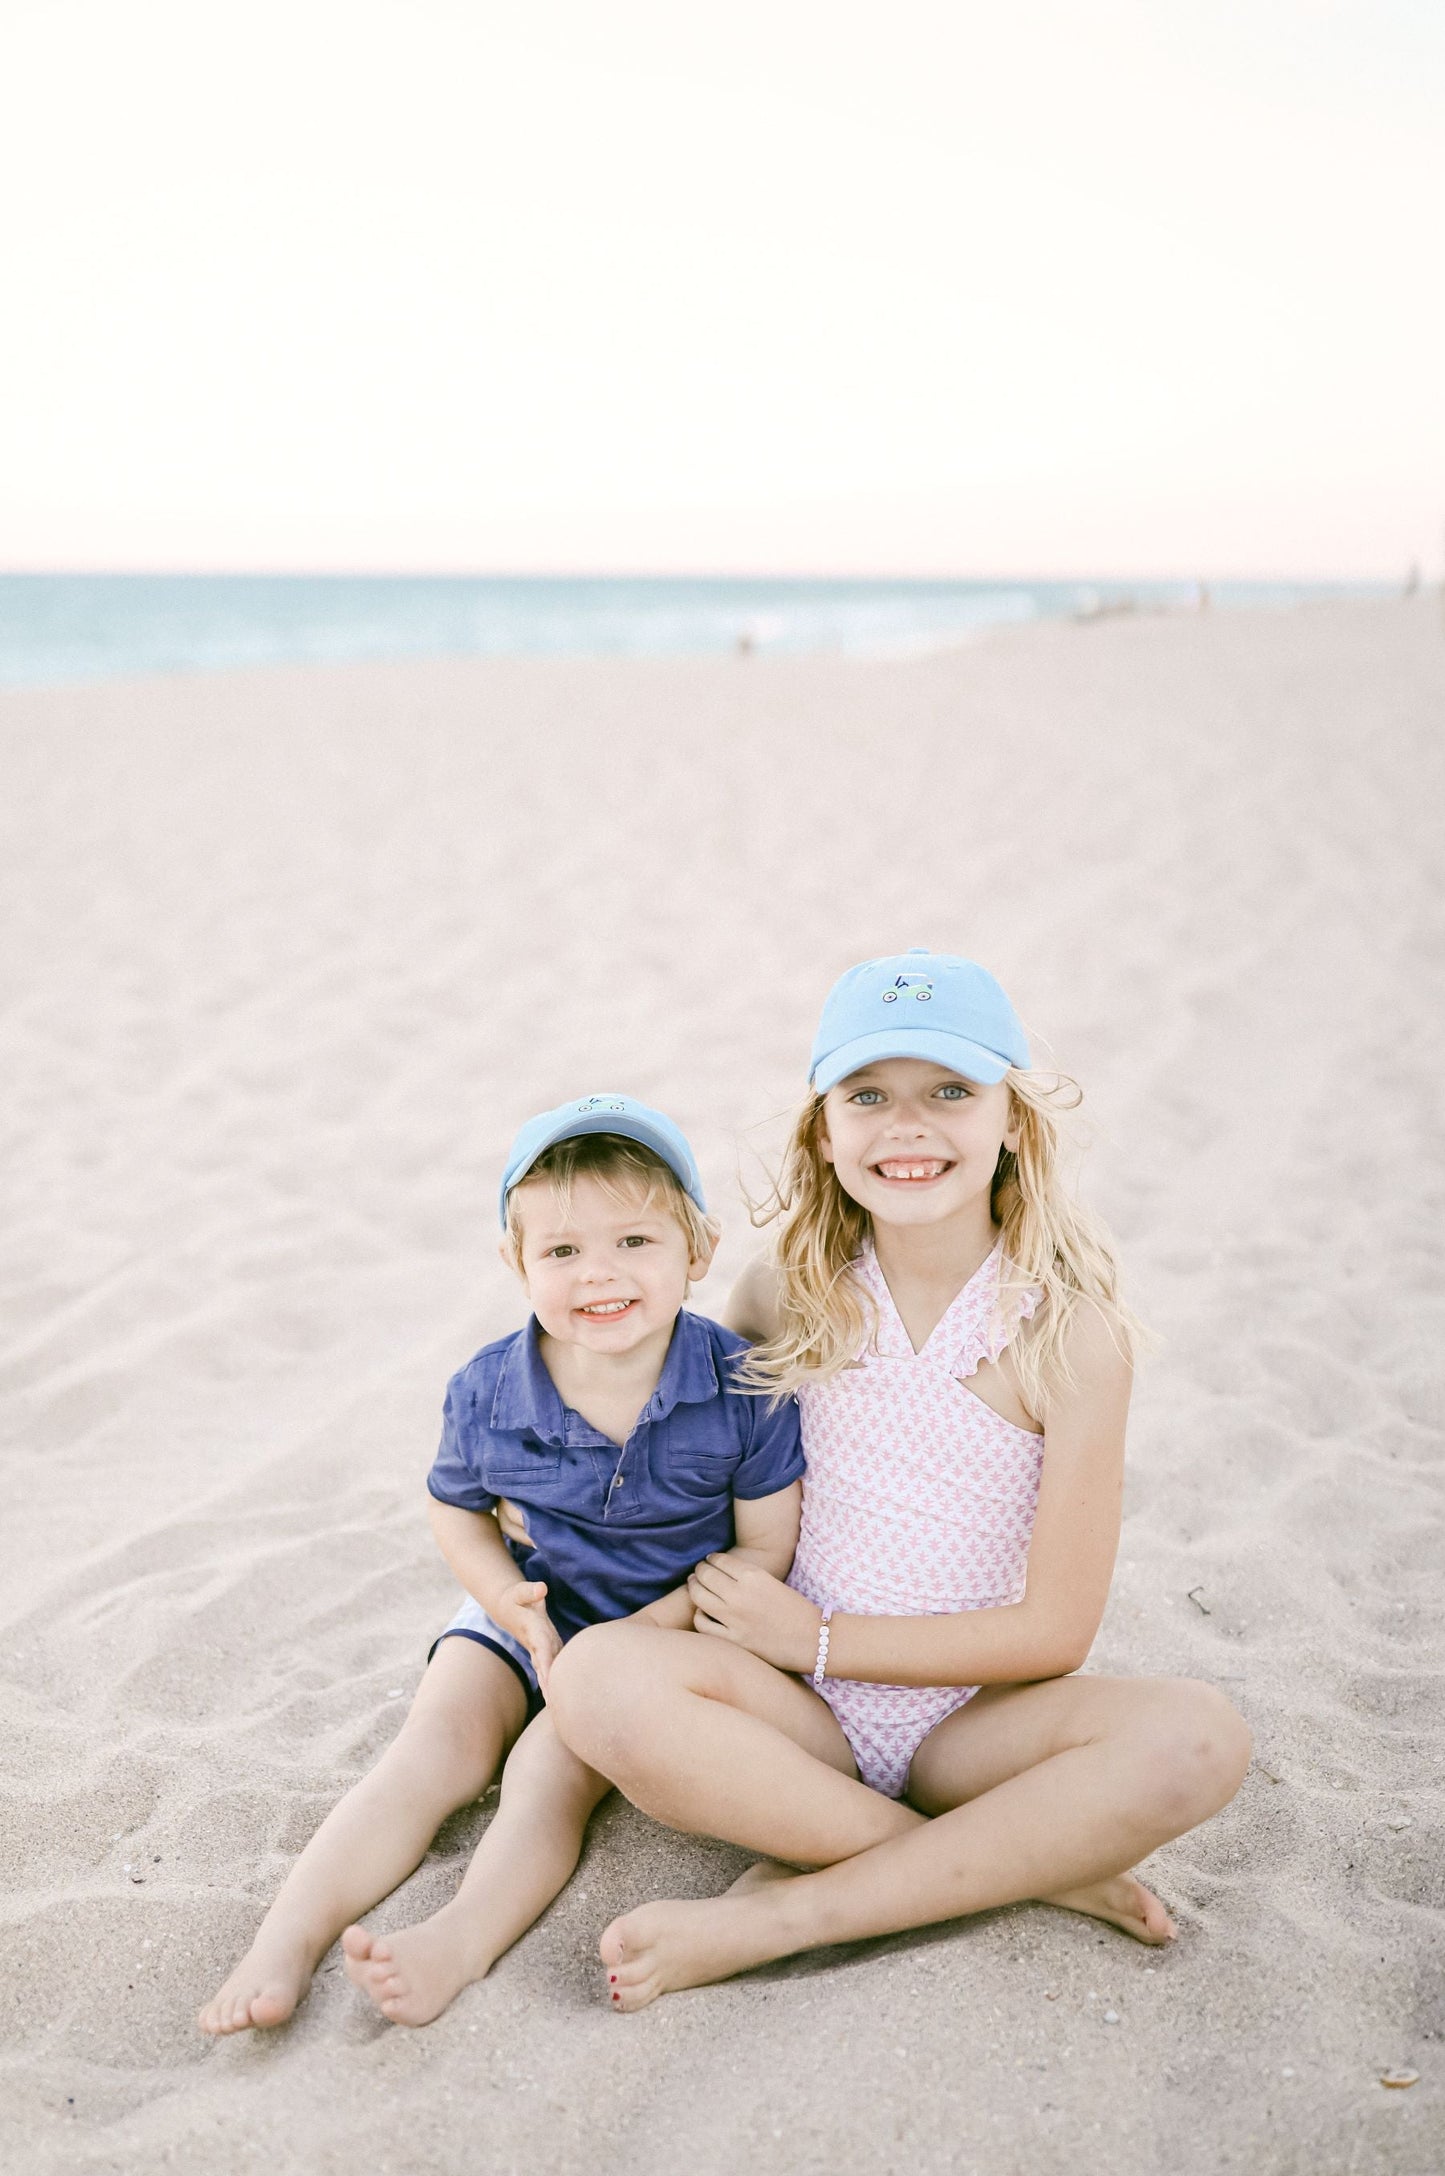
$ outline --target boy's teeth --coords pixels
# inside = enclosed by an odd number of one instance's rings
[[[599,1303],[590,1303],[583,1307],[580,1311],[595,1315],[612,1315],[624,1311],[632,1302],[625,1300],[620,1300],[615,1302]]]

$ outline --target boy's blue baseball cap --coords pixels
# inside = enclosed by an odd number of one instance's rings
[[[499,1201],[501,1221],[505,1229],[507,1196],[513,1187],[524,1177],[544,1151],[564,1139],[593,1134],[619,1135],[649,1148],[668,1166],[700,1211],[707,1212],[698,1169],[689,1144],[679,1128],[663,1114],[625,1095],[598,1093],[538,1114],[523,1125],[513,1142],[502,1178]]]
[[[843,975],[827,996],[813,1047],[809,1080],[820,1094],[869,1063],[899,1056],[931,1060],[973,1081],[990,1084],[1001,1081],[1010,1067],[1030,1064],[1029,1044],[1013,1007],[997,980],[974,961],[915,948],[905,953],[864,962]]]

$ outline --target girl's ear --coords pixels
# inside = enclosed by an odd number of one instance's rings
[[[1020,1143],[1025,1113],[1022,1105],[1010,1090],[1008,1101],[1008,1122],[1001,1146],[1013,1155],[1017,1155]]]
[[[816,1140],[818,1148],[823,1158],[831,1164],[835,1161],[834,1153],[828,1131],[825,1111],[820,1111],[817,1125]]]

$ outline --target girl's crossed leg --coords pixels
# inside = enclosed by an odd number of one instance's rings
[[[444,1639],[426,1670],[403,1727],[376,1765],[333,1809],[291,1869],[245,1957],[199,2015],[200,2030],[215,2035],[280,2024],[291,2016],[325,1952],[351,1922],[380,1901],[417,1867],[445,1818],[481,1795],[526,1720],[526,1697],[516,1673],[492,1651],[469,1638]]]
[[[843,1782],[823,1731],[800,1701],[833,1718],[813,1693],[740,1649],[712,1640],[661,1647],[679,1637],[640,1627],[604,1628],[573,1643],[551,1681],[552,1708],[565,1739],[647,1811],[681,1829],[712,1834],[822,1870],[787,1880],[752,1884],[711,1901],[648,1904],[612,1923],[601,1942],[614,2004],[636,2009],[668,1989],[719,1979],[794,1951],[905,1929],[1031,1898],[1102,1916],[1144,1941],[1168,1940],[1174,1931],[1165,1910],[1127,1870],[1151,1851],[1219,1810],[1238,1789],[1250,1753],[1247,1728],[1227,1701],[1210,1687],[1185,1681],[1075,1677],[985,1690],[941,1724],[914,1756],[909,1807]]]

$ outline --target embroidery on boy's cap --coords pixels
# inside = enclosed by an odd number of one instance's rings
[[[615,1112],[622,1112],[626,1107],[622,1098],[595,1096],[577,1102],[575,1108],[578,1116],[601,1110]]]
[[[882,1000],[885,1004],[898,1002],[900,994],[905,995],[911,994],[917,1002],[928,1002],[932,999],[933,987],[931,979],[925,975],[904,973],[898,976],[894,984],[882,993]]]

